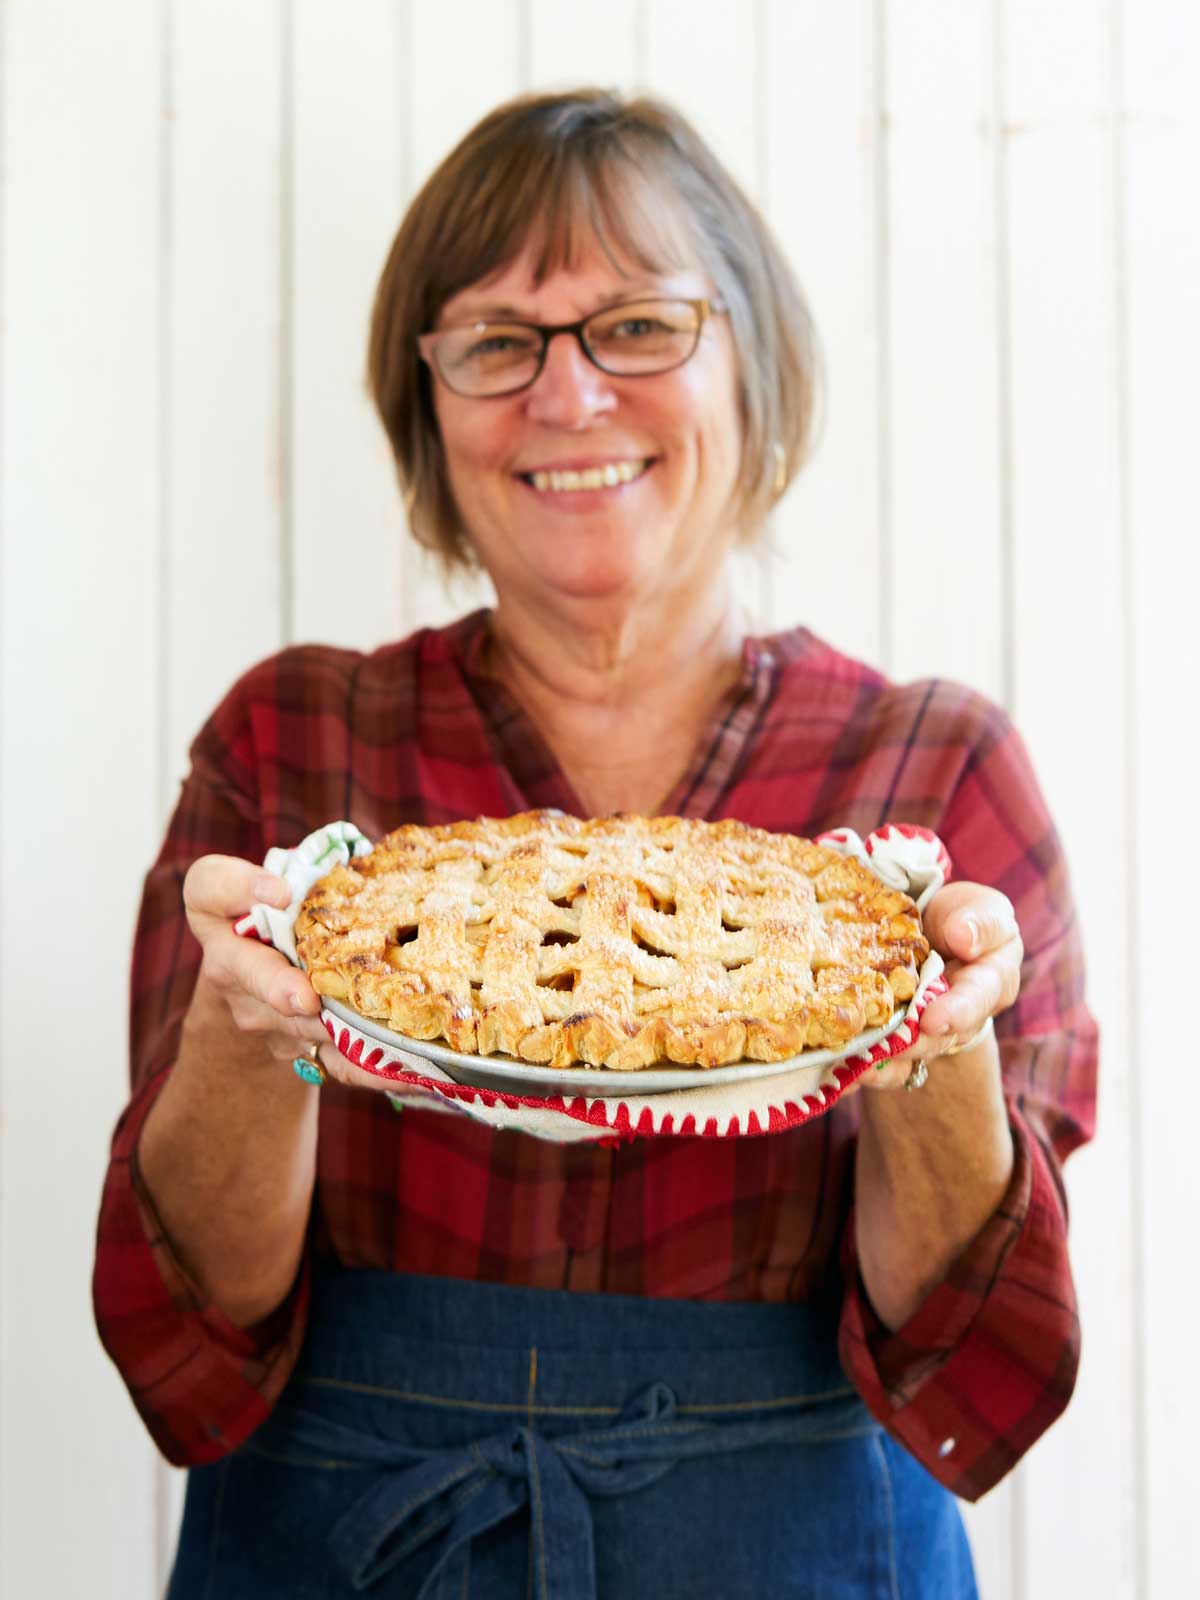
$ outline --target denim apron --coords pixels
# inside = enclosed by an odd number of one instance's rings
[[[819,1600],[975,1600],[970,1553],[954,1499],[873,1421],[837,1364],[834,1314],[799,1305],[710,1303],[543,1290],[377,1272],[344,1272],[318,1277],[302,1359],[270,1418],[229,1458],[190,1473],[180,1543],[167,1600],[301,1600],[354,1595],[421,1600],[690,1600],[694,1597],[802,1597]]]

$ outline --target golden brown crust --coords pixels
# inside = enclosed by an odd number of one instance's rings
[[[860,862],[811,841],[750,827],[734,820],[706,823],[672,817],[616,816],[587,822],[554,812],[529,812],[503,819],[397,828],[367,855],[335,869],[313,887],[296,918],[296,945],[315,989],[411,1038],[444,1039],[453,1049],[563,1067],[581,1063],[634,1071],[664,1060],[705,1068],[745,1059],[775,1062],[815,1047],[840,1047],[865,1028],[880,1025],[912,994],[928,947],[913,900],[887,887]]]

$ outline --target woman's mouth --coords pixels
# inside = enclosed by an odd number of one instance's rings
[[[594,492],[622,487],[639,479],[653,465],[653,458],[615,462],[583,468],[543,469],[518,475],[539,494]]]

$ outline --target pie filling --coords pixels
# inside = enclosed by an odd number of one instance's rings
[[[913,900],[887,887],[859,862],[811,841],[738,823],[624,815],[587,822],[555,812],[528,812],[510,818],[397,829],[366,854],[316,883],[296,918],[296,945],[315,989],[410,1037],[443,1040],[456,1050],[560,1067],[587,1065],[634,1071],[666,1061],[705,1068],[742,1060],[779,1061],[816,1048],[842,1047],[865,1028],[881,1025],[912,995],[928,948]]]

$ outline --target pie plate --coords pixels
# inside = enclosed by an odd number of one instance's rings
[[[539,1138],[555,1141],[696,1133],[704,1136],[736,1137],[777,1132],[825,1113],[856,1078],[911,1046],[926,1006],[947,988],[940,956],[932,950],[921,967],[914,997],[882,1026],[859,1034],[838,1050],[811,1050],[778,1062],[744,1061],[710,1070],[668,1063],[629,1072],[585,1066],[551,1068],[500,1055],[481,1056],[455,1052],[444,1044],[407,1037],[325,995],[321,1019],[337,1049],[355,1064],[395,1086],[389,1097],[396,1105],[455,1110],[493,1127],[517,1126]],[[293,891],[287,909],[257,904],[233,925],[237,935],[265,940],[303,969],[294,939],[295,916],[314,883],[334,865],[368,853],[374,847],[351,822],[339,821],[315,831],[294,848],[271,847],[264,860],[265,869],[284,877]],[[818,835],[816,841],[861,861],[890,887],[912,895],[920,912],[949,876],[952,863],[935,833],[914,823],[884,824],[864,839],[846,827]]]
[[[907,1004],[896,1011],[885,1025],[859,1033],[839,1049],[816,1049],[775,1062],[745,1061],[709,1069],[668,1065],[625,1071],[579,1065],[564,1069],[523,1062],[504,1055],[481,1056],[457,1052],[443,1044],[404,1036],[330,998],[322,997],[324,1010],[352,1030],[388,1050],[431,1061],[457,1083],[496,1092],[544,1096],[585,1096],[589,1098],[621,1098],[751,1082],[805,1070],[795,1087],[798,1093],[816,1092],[832,1066],[866,1053],[901,1027],[911,1007]],[[931,951],[921,968],[916,993],[918,999],[943,970],[942,957]],[[383,1059],[364,1049],[357,1059],[370,1070],[379,1070]]]

